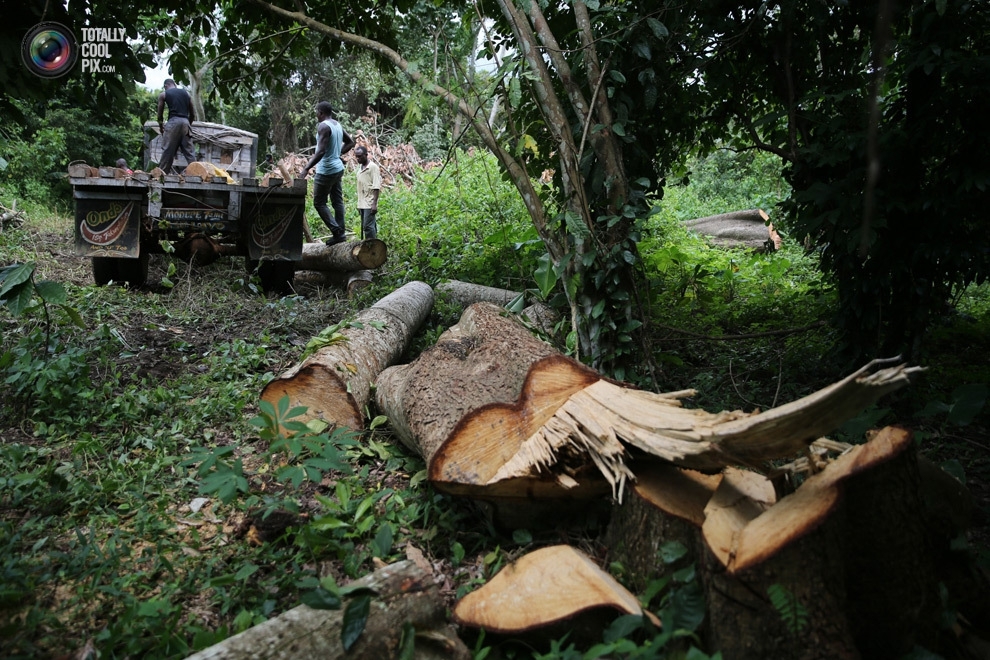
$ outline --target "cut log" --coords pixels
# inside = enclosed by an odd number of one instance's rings
[[[432,576],[407,560],[384,567],[352,584],[376,592],[363,632],[354,645],[347,652],[342,647],[343,610],[317,610],[301,605],[191,656],[187,660],[272,660],[310,658],[361,660],[377,660],[400,657],[403,641],[413,644],[412,657],[425,660],[468,659],[471,653],[447,622],[445,605]],[[403,635],[412,635],[412,640],[403,639]]]
[[[437,284],[436,291],[438,295],[453,303],[465,308],[475,303],[482,302],[488,302],[503,307],[525,294],[521,292],[454,280]]]
[[[364,410],[370,398],[370,389],[377,376],[405,352],[414,334],[429,315],[433,302],[433,290],[424,282],[410,282],[357,314],[354,321],[362,327],[349,326],[340,331],[341,339],[321,349],[268,384],[262,392],[262,399],[275,405],[284,396],[288,395],[291,406],[305,406],[309,409],[303,419],[319,418],[333,425],[359,429],[363,428]]]
[[[597,608],[606,608],[625,614],[648,616],[659,626],[659,621],[641,607],[636,597],[590,559],[586,554],[570,546],[559,545],[539,549],[524,556],[504,568],[485,585],[464,597],[454,608],[453,620],[461,625],[499,633],[522,633],[570,619],[583,612]]]
[[[378,239],[369,239],[361,241],[351,241],[331,245],[320,243],[303,243],[302,258],[297,267],[300,270],[339,271],[354,271],[374,269],[384,264],[387,259],[387,248],[384,242]]]
[[[618,500],[631,475],[627,462],[631,448],[685,467],[714,473],[727,465],[760,466],[767,461],[800,453],[816,438],[831,431],[888,392],[905,385],[918,369],[899,366],[878,370],[882,362],[874,362],[832,386],[784,406],[761,413],[724,412],[716,414],[682,408],[680,400],[694,391],[658,394],[636,390],[608,380],[535,339],[507,313],[486,302],[467,308],[462,319],[412,364],[385,370],[376,383],[376,403],[389,417],[399,438],[426,459],[430,478],[441,490],[480,498],[577,495],[585,485],[590,493],[597,492],[603,477]]]
[[[386,369],[376,381],[375,395],[378,408],[389,417],[391,427],[401,441],[426,459],[432,479],[447,492],[499,498],[601,495],[601,480],[591,479],[582,483],[568,475],[520,480],[504,489],[485,485],[490,475],[517,450],[519,437],[526,437],[529,426],[539,427],[569,395],[600,378],[595,372],[557,353],[551,346],[537,339],[507,311],[487,302],[470,306],[455,325],[442,334],[435,346],[422,353],[414,362]],[[450,438],[468,436],[476,441],[450,446]],[[519,411],[504,415],[506,409]]]
[[[350,298],[373,282],[373,272],[369,270],[363,270],[347,272],[331,271],[304,270],[295,272],[294,285],[331,286],[345,290]]]
[[[684,221],[685,226],[690,230],[709,237],[717,245],[729,247],[747,247],[759,250],[765,249],[768,242],[773,245],[773,249],[780,249],[782,239],[769,222],[769,217],[762,209],[753,209],[726,213]]]

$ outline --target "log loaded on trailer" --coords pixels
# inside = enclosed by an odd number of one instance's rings
[[[269,179],[266,186],[255,177],[258,135],[223,125],[199,122],[193,124],[193,141],[198,161],[189,163],[178,153],[174,165],[180,174],[154,176],[140,171],[133,173],[117,168],[71,164],[68,171],[75,204],[75,253],[91,258],[95,283],[102,285],[114,280],[141,287],[147,279],[149,254],[173,251],[179,257],[202,265],[225,255],[243,256],[249,272],[257,269],[265,292],[290,293],[296,263],[302,259],[306,181],[298,178],[293,185],[283,185],[281,179]],[[149,169],[161,158],[162,140],[155,121],[145,125],[144,168]]]

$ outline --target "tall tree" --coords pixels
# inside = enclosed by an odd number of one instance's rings
[[[737,147],[762,149],[778,154],[787,164],[786,175],[794,191],[785,206],[791,231],[799,239],[806,236],[840,293],[838,321],[849,358],[902,354],[917,357],[925,330],[954,293],[971,282],[984,282],[990,272],[990,242],[985,207],[990,168],[981,146],[990,143],[990,129],[981,112],[990,102],[990,11],[968,0],[922,0],[827,4],[806,0],[787,0],[770,9],[762,2],[698,3],[695,22],[697,31],[715,36],[700,74],[713,96],[709,118],[713,125],[734,127]]]

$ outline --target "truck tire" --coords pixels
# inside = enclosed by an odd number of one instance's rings
[[[131,288],[140,288],[146,283],[149,267],[149,256],[147,252],[142,251],[137,259],[119,259],[117,266],[117,278],[122,281],[126,282]]]
[[[275,293],[279,295],[291,295],[293,291],[292,286],[294,278],[295,266],[294,262],[288,261],[262,261],[258,267],[258,272],[263,291],[267,294]]]
[[[99,286],[103,286],[107,284],[112,280],[117,280],[117,265],[118,259],[106,257],[92,257],[92,271],[95,284]]]

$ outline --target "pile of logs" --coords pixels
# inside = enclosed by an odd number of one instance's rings
[[[341,341],[324,348],[268,386],[262,396],[272,402],[285,395],[331,424],[362,429],[364,408],[372,398],[398,438],[425,460],[430,481],[436,489],[485,503],[502,529],[559,527],[571,513],[612,498],[612,518],[602,537],[609,557],[626,568],[629,587],[640,590],[672,569],[659,558],[659,547],[675,540],[688,550],[682,562],[693,563],[708,605],[701,639],[725,658],[899,658],[917,648],[945,648],[938,617],[945,611],[938,583],[947,581],[939,553],[950,552],[949,540],[964,528],[968,494],[950,475],[918,458],[909,430],[891,426],[872,433],[863,445],[849,446],[822,438],[886,394],[908,384],[921,369],[880,360],[809,396],[763,412],[725,411],[714,413],[682,406],[694,391],[652,393],[610,380],[538,340],[516,316],[497,304],[476,301],[430,348],[408,364],[396,365],[433,305],[432,288],[413,281],[360,313]],[[459,626],[512,635],[577,623],[590,611],[641,615],[661,625],[630,592],[581,550],[564,545],[541,548],[519,559],[456,605],[452,618]],[[985,625],[990,613],[985,576],[970,570],[962,590],[948,594],[960,606],[955,628]],[[383,589],[379,611],[391,618],[392,633],[407,622],[402,597]],[[432,621],[424,638],[438,641],[449,657],[466,657],[443,624]],[[264,643],[256,639],[243,647],[258,650]],[[201,657],[246,657],[220,653]]]
[[[303,243],[302,259],[297,265],[294,283],[315,286],[332,286],[345,289],[350,297],[373,282],[373,270],[384,264],[387,259],[387,248],[384,242],[379,239],[358,240],[330,245],[319,242]]]

